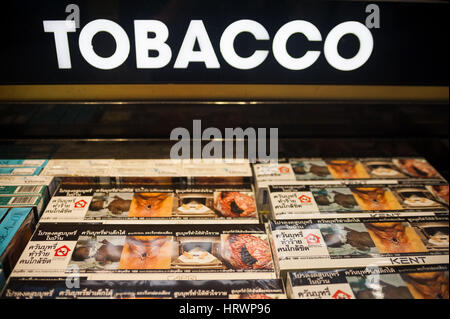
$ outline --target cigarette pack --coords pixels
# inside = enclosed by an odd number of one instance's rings
[[[34,176],[39,175],[42,170],[42,167],[0,167],[0,176]]]
[[[40,188],[43,186],[47,188],[47,192],[50,197],[53,195],[58,185],[57,179],[50,176],[0,176],[0,194],[4,195],[19,194],[35,194],[41,192]]]
[[[253,165],[254,180],[256,192],[256,198],[258,207],[261,213],[267,214],[270,211],[267,186],[271,183],[274,182],[284,182],[295,181],[296,179],[295,175],[291,166],[289,163],[259,163]]]
[[[76,185],[62,184],[47,206],[40,220],[41,223],[52,222],[90,223],[92,222],[108,224],[249,224],[259,224],[259,217],[251,184],[229,186],[221,185],[202,187],[179,187],[175,185],[149,185],[133,184],[117,186],[111,185]]]
[[[360,267],[365,267],[371,265],[385,266],[439,264],[449,262],[449,243],[448,214],[432,216],[404,217],[395,217],[316,219],[289,221],[272,221],[269,225],[270,238],[272,246],[276,270],[284,277],[287,271]]]
[[[21,208],[9,208],[11,209],[0,208],[0,265],[4,273],[4,277],[7,278],[15,265],[32,234],[35,227],[34,217],[32,208],[23,207]]]
[[[204,177],[243,177],[247,180],[251,179],[252,175],[252,171],[250,165],[247,160],[242,160],[236,159],[232,160],[216,159],[191,159],[189,160],[182,160],[182,176],[190,177],[195,180],[195,177],[199,178]],[[196,184],[193,182],[189,184]]]
[[[363,268],[339,269],[313,271],[291,272],[287,273],[286,290],[289,298],[298,299],[449,299],[449,263],[432,265],[392,266],[383,267],[374,265]]]
[[[223,160],[208,160],[204,159],[194,160],[149,159],[52,159],[47,164],[41,175],[49,176],[68,177],[116,177],[120,181],[120,177],[244,177],[251,178],[252,174],[249,163],[244,161],[238,161],[226,162]]]
[[[413,184],[407,181],[385,180],[374,180],[370,181],[377,184],[368,184],[363,182],[342,184],[335,181],[321,181],[274,183],[268,186],[271,216],[275,220],[318,218],[331,218],[361,216],[393,216],[406,215],[410,216],[428,214],[435,212],[448,212],[448,196],[449,186],[443,181],[425,181],[420,184]]]
[[[0,167],[4,168],[5,167],[45,167],[48,161],[47,159],[0,159]]]
[[[110,280],[106,281],[90,280],[86,277],[69,277],[63,278],[45,278],[41,277],[27,278],[10,278],[1,297],[9,299],[79,299],[87,298],[110,299],[207,299],[285,299],[286,297],[282,283],[280,279],[252,280],[196,280],[192,281],[174,280],[170,281],[164,280]]]
[[[48,202],[48,196],[46,195],[45,188],[40,187],[41,193],[35,194],[24,194],[4,195],[0,195],[0,208],[18,208],[25,207],[31,209],[35,222],[38,222],[45,208],[45,206]]]
[[[38,221],[44,210],[51,196],[54,192],[58,181],[51,177],[31,176],[2,176],[0,179],[0,207],[33,207],[36,222]]]
[[[12,158],[10,159],[0,159],[0,177],[7,176],[35,176],[39,175],[48,162],[48,159],[22,159]]]
[[[189,225],[174,225],[163,227],[159,225],[112,225],[56,223],[40,223],[26,247],[11,276],[18,277],[57,277],[69,274],[79,274],[93,280],[113,280],[117,279],[136,280],[222,280],[276,279],[271,251],[264,225]]]
[[[114,160],[110,159],[50,159],[40,175],[47,176],[54,176],[58,177],[71,176],[77,176],[96,177],[111,176],[111,169],[113,165]]]

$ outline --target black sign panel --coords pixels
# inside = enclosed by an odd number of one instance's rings
[[[0,84],[159,84],[163,83],[276,84],[439,85],[448,85],[448,3],[432,3],[329,1],[202,1],[198,0],[178,1],[119,0],[106,2],[98,2],[83,0],[61,1],[24,1],[14,1],[1,11],[2,26],[1,30],[2,48],[0,52]],[[113,22],[125,31],[129,44],[129,50],[119,66],[108,69],[102,69],[94,66],[85,59],[80,48],[80,35],[87,24],[97,19],[105,19]],[[370,32],[373,42],[368,59],[354,70],[341,70],[331,63],[325,51],[325,43],[332,43],[331,31],[337,26],[348,21],[356,21]],[[135,20],[158,20],[167,27],[168,37],[165,42],[171,50],[171,57],[162,68],[138,68],[136,55]],[[263,27],[268,36],[258,41],[250,32],[239,33],[234,39],[232,48],[238,56],[245,58],[253,55],[256,50],[268,53],[266,57],[260,64],[248,69],[240,69],[230,64],[224,56],[220,43],[225,29],[237,20],[253,20]],[[320,52],[318,56],[310,66],[297,70],[286,68],[275,55],[274,51],[284,51],[272,46],[279,30],[288,23],[297,20],[306,21],[319,31],[321,40],[308,39],[304,34],[293,32],[285,42],[285,52],[294,59],[302,57],[310,51]],[[193,21],[199,20],[207,33],[217,62],[212,69],[203,62],[189,62],[186,68],[175,68],[184,41],[188,36],[188,30]],[[70,53],[70,68],[59,68],[54,32],[44,32],[44,21],[72,19],[75,12],[70,4],[75,4],[79,10],[79,27],[73,32],[67,32],[67,42]],[[92,38],[93,51],[100,57],[111,57],[122,44],[114,42],[114,38],[109,32],[98,32]],[[339,56],[349,60],[368,46],[351,33],[339,37],[336,45]],[[203,52],[206,46],[197,39],[190,51]],[[371,4],[376,4],[380,13],[376,16],[369,16],[375,12]],[[158,56],[158,51],[149,50],[149,57]],[[152,32],[148,32],[148,39],[156,35]]]

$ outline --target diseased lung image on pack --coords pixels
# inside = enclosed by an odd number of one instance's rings
[[[214,208],[221,216],[226,217],[251,217],[256,216],[257,212],[256,203],[252,193],[247,192],[229,191],[224,191],[220,192],[214,192]]]
[[[223,234],[221,237],[222,256],[226,262],[232,269],[273,269],[272,257],[270,247],[266,235],[252,234]]]

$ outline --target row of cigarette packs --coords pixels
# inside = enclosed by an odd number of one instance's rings
[[[344,185],[321,181],[307,183],[299,181],[293,182],[275,182],[268,184],[267,190],[270,215],[273,220],[316,218],[326,218],[359,216],[414,215],[422,215],[428,212],[448,212],[449,186],[443,181],[426,181],[419,184],[415,184],[402,181],[378,181],[372,180],[370,184],[354,183],[350,185]]]
[[[195,281],[177,280],[166,281],[126,280],[118,280],[110,281],[106,286],[104,281],[90,280],[86,277],[48,278],[35,278],[31,279],[13,278],[4,292],[3,298],[53,299],[60,298],[64,299],[79,298],[108,298],[119,299],[138,298],[191,299],[195,298],[210,299],[216,298],[225,299],[283,299],[287,297],[295,299],[448,299],[449,291],[448,264],[394,267],[373,267],[317,271],[289,272],[286,286],[286,294],[280,280],[199,280]]]
[[[159,159],[24,159],[0,159],[0,175],[19,175],[28,176],[32,175],[57,176],[151,176],[251,176],[252,172],[248,161],[244,159],[227,160],[223,159],[189,159],[183,160]],[[423,158],[398,157],[396,158],[290,158],[284,163],[254,164],[253,168],[255,177],[258,182],[266,179],[287,181],[292,180],[325,180],[358,179],[386,179],[405,180],[442,179],[441,175]]]
[[[125,177],[150,176],[154,177],[163,176],[167,177],[174,176],[196,177],[227,176],[252,177],[252,171],[247,159],[226,160],[222,159],[182,159],[178,160],[168,159],[31,159],[0,159],[0,176],[11,175],[31,176],[29,175],[76,177],[94,176],[99,177]],[[414,181],[428,179],[428,180],[443,178],[424,158],[398,157],[396,158],[291,158],[280,163],[258,164],[253,165],[253,173],[257,182],[268,180],[272,181],[317,180],[352,180],[389,179]]]
[[[260,210],[266,212],[270,211],[268,195],[268,186],[273,183],[284,182],[292,183],[296,181],[304,183],[304,185],[325,184],[329,185],[380,184],[400,183],[413,185],[427,182],[448,184],[442,176],[423,158],[402,158],[345,158],[341,159],[333,158],[291,158],[279,163],[262,163],[253,165],[253,169],[256,192],[257,203]],[[448,192],[447,194],[447,204],[448,202]]]
[[[292,158],[280,160],[278,163],[260,163],[253,165],[254,173],[257,180],[262,180],[267,178],[273,180],[330,180],[353,179],[388,179],[405,180],[442,179],[442,176],[423,158],[398,157],[396,158]]]
[[[0,177],[5,176],[36,176],[42,173],[43,170],[48,163],[48,159],[0,159]]]
[[[35,223],[41,220],[41,216],[59,183],[71,183],[86,188],[106,185],[103,190],[107,189],[106,193],[83,193],[85,198],[92,194],[92,201],[76,200],[68,204],[67,198],[56,198],[51,207],[61,209],[73,208],[78,214],[85,208],[87,222],[110,221],[114,223],[131,222],[143,223],[147,220],[162,223],[177,219],[183,222],[197,222],[217,220],[258,223],[258,217],[251,187],[237,191],[215,190],[181,193],[175,190],[191,184],[213,185],[217,184],[238,185],[251,182],[251,169],[249,164],[241,161],[228,162],[218,161],[206,161],[136,160],[106,160],[102,159],[84,160],[56,160],[7,159],[0,161],[0,206],[5,215],[9,211],[8,218],[2,218],[2,243],[0,275],[0,289],[4,284],[33,232]],[[20,210],[26,210],[32,218],[33,223],[13,218]],[[114,194],[114,185],[119,185],[120,189]],[[148,187],[135,187],[136,184],[152,186]],[[52,210],[48,209],[47,217],[52,216]],[[62,215],[53,215],[57,222]],[[12,218],[15,223],[14,227],[10,226]],[[28,230],[26,237],[21,229]],[[67,221],[63,215],[62,221]],[[136,188],[141,192],[136,193]]]
[[[135,224],[119,225],[84,223],[57,223],[41,222],[28,243],[14,269],[2,297],[23,298],[40,298],[44,296],[32,293],[36,287],[50,280],[49,287],[56,287],[51,292],[53,297],[81,297],[85,289],[104,287],[125,287],[129,290],[134,283],[140,282],[143,287],[158,289],[150,283],[155,280],[168,287],[175,284],[168,281],[187,280],[186,287],[196,286],[200,290],[202,282],[212,284],[216,280],[218,287],[233,285],[230,281],[255,289],[255,285],[272,283],[282,291],[284,281],[289,295],[296,298],[448,298],[448,264],[449,258],[448,227],[448,214],[444,213],[426,216],[406,217],[320,219],[273,221],[268,224],[210,225],[172,225],[168,226]],[[74,290],[72,295],[67,291],[71,281],[80,279],[83,285]],[[434,279],[442,291],[433,295],[427,291]],[[387,293],[391,286],[402,287],[403,292],[398,294]],[[423,284],[415,286],[416,293],[410,286],[413,280]],[[269,297],[283,298],[279,294],[267,293]],[[376,295],[377,290],[385,293]]]
[[[78,176],[117,177],[135,177],[139,176],[156,177],[171,177],[175,176],[188,177],[209,177],[213,176],[242,177],[251,177],[252,173],[251,168],[247,160],[233,160],[227,161],[220,159],[177,160],[165,159],[121,159],[73,160],[51,159],[42,172],[42,175],[49,176],[59,176],[74,177]]]
[[[260,223],[262,219],[258,211],[254,190],[251,184],[229,185],[198,185],[194,187],[179,187],[175,185],[132,185],[62,184],[51,199],[40,219],[41,222],[95,222],[120,224],[137,222],[151,224],[201,224]],[[441,181],[432,181],[415,184],[390,180],[387,184],[357,184],[349,185],[332,184],[322,181],[309,186],[304,182],[273,182],[267,186],[271,220],[291,220],[313,218],[412,216],[433,215],[439,212],[448,213],[448,185]],[[34,200],[32,196],[22,196],[19,201],[24,205],[26,200],[30,199],[29,205]]]

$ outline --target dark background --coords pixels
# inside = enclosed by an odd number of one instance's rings
[[[0,12],[2,48],[0,52],[0,84],[124,83],[244,83],[359,84],[412,85],[448,85],[448,3],[426,1],[421,3],[389,2],[268,0],[255,1],[155,0],[132,0],[92,1],[85,0],[55,1],[39,1],[23,0],[4,3]],[[101,70],[91,66],[81,56],[78,45],[79,28],[75,33],[68,33],[72,69],[64,70],[58,69],[53,33],[44,33],[43,20],[64,20],[69,14],[64,11],[69,3],[76,3],[80,9],[80,28],[95,19],[108,19],[117,23],[127,32],[130,43],[130,53],[128,59],[118,68],[111,70]],[[341,22],[356,21],[364,23],[369,14],[364,11],[369,3],[377,3],[380,8],[380,29],[371,29],[374,40],[374,49],[368,61],[359,69],[347,72],[334,69],[325,59],[323,52],[323,44],[329,31]],[[164,22],[169,30],[168,43],[172,50],[172,61],[162,69],[136,69],[134,32],[133,19],[155,19]],[[228,65],[220,55],[219,43],[223,30],[233,22],[241,19],[252,19],[262,24],[269,33],[271,40],[258,42],[248,33],[240,34],[235,41],[236,51],[243,56],[250,56],[256,48],[269,50],[269,55],[263,64],[251,70],[238,70]],[[276,62],[271,51],[272,40],[276,32],[285,23],[299,19],[311,22],[320,30],[323,41],[318,43],[308,42],[303,35],[293,35],[288,42],[288,52],[294,56],[302,56],[308,50],[320,50],[321,54],[318,60],[307,69],[298,71],[287,70]],[[203,20],[220,64],[221,69],[206,69],[204,63],[190,63],[188,68],[183,70],[172,68],[190,21],[196,19]],[[115,42],[109,34],[102,32],[95,36],[93,42],[94,50],[101,56],[110,56],[115,50]],[[355,36],[347,35],[340,40],[338,48],[343,57],[353,57],[360,46]]]
[[[324,38],[330,29],[340,22],[351,20],[364,21],[367,2],[353,1],[198,1],[17,1],[2,4],[0,33],[3,43],[0,53],[0,84],[47,83],[198,83],[257,83],[386,84],[399,85],[412,84],[448,86],[448,2],[425,1],[377,2],[381,10],[381,29],[372,29],[375,45],[372,56],[364,66],[352,72],[343,72],[332,69],[322,55],[314,65],[303,71],[288,71],[276,63],[272,55],[259,67],[250,71],[239,71],[228,66],[216,50],[222,69],[207,71],[202,63],[192,63],[187,70],[173,70],[172,66],[190,19],[203,19],[210,37],[217,49],[221,33],[231,22],[244,18],[254,19],[266,27],[272,38],[281,25],[295,19],[304,19],[316,24]],[[449,102],[412,101],[285,101],[282,96],[277,101],[124,101],[82,102],[62,101],[0,102],[0,153],[3,158],[42,157],[55,155],[54,148],[61,150],[56,156],[67,158],[111,158],[168,157],[172,142],[168,141],[171,129],[182,126],[192,132],[192,119],[202,119],[202,128],[215,127],[223,131],[228,127],[279,128],[280,156],[425,156],[444,176],[448,176],[448,154]],[[78,49],[78,34],[69,34],[73,69],[58,70],[53,35],[43,32],[42,19],[65,19],[65,8],[68,3],[77,3],[81,10],[81,25],[98,18],[107,18],[118,22],[128,33],[131,43],[130,58],[116,70],[104,71],[95,69],[82,59]],[[166,23],[170,31],[169,41],[174,54],[169,66],[161,70],[137,70],[135,65],[132,23],[134,19],[158,19]],[[254,43],[258,49],[269,47],[271,43],[259,42],[243,35],[236,41],[238,52],[250,54]],[[113,51],[110,37],[98,35],[98,48],[104,48],[103,55]],[[352,37],[345,37],[339,47],[348,54],[354,52],[356,43]],[[290,49],[304,46],[306,41],[300,37],[293,37]]]

